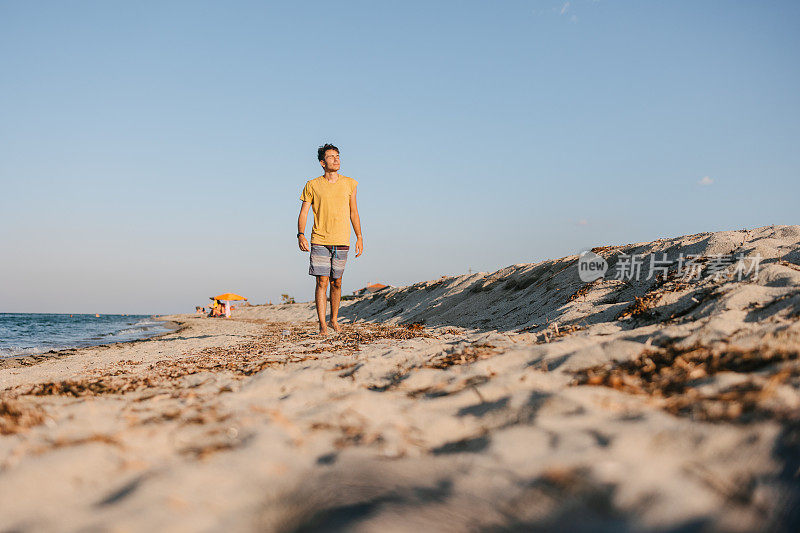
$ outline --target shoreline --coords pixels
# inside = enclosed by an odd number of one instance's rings
[[[0,357],[0,369],[26,367],[42,363],[51,359],[57,359],[69,356],[81,355],[81,351],[98,348],[110,348],[119,344],[129,344],[146,342],[167,335],[178,332],[182,329],[181,323],[171,319],[157,318],[153,319],[164,322],[163,326],[168,330],[141,339],[123,340],[99,344],[72,347],[32,354],[23,354]]]

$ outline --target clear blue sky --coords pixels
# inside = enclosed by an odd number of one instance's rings
[[[215,293],[233,290],[260,304],[287,292],[302,301],[314,297],[307,256],[298,250],[294,233],[304,181],[320,174],[315,147],[328,140],[341,147],[342,173],[357,179],[366,253],[348,262],[343,285],[347,294],[373,280],[394,285],[564,256],[589,246],[643,241],[691,233],[800,222],[800,1],[625,1],[389,2],[0,1],[0,204],[5,222],[1,226],[0,311],[160,313],[189,311]]]

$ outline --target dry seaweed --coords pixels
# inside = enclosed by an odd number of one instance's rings
[[[94,396],[108,394],[122,394],[135,391],[145,387],[153,385],[152,380],[148,377],[139,377],[114,373],[100,378],[91,378],[67,380],[56,382],[47,382],[34,385],[23,394],[38,396],[55,396],[53,395],[78,397],[87,396]]]
[[[9,435],[19,433],[44,422],[45,418],[44,411],[38,406],[9,398],[9,399],[0,400],[0,435]]]
[[[437,355],[422,366],[427,368],[442,369],[446,369],[456,365],[460,365],[469,364],[482,359],[486,359],[491,357],[499,352],[499,348],[486,344],[473,344],[459,351]]]
[[[70,438],[65,437],[61,437],[48,441],[49,447],[53,449],[68,447],[73,446],[78,446],[91,443],[98,443],[112,445],[120,448],[124,447],[118,438],[110,435],[95,433],[86,436]]]
[[[337,432],[341,434],[334,440],[334,446],[338,449],[342,449],[349,446],[366,445],[370,445],[374,443],[379,443],[383,441],[383,437],[378,432],[368,432],[366,426],[363,422],[358,424],[345,422],[339,423],[316,422],[311,425],[311,429],[317,431],[324,430]]]
[[[776,264],[790,268],[797,271],[800,271],[800,265],[795,264],[785,260],[780,260],[776,262],[778,263]]]
[[[537,340],[537,344],[546,343],[572,334],[585,329],[585,326],[577,324],[563,324],[560,328],[557,323],[553,323],[552,326],[542,333],[542,340]]]
[[[617,317],[618,320],[634,319],[641,318],[653,318],[654,314],[652,310],[656,307],[662,296],[662,293],[651,292],[641,297],[635,297],[634,302],[621,312]]]
[[[640,297],[635,297],[634,301],[617,316],[617,320],[640,319],[648,319],[656,317],[654,311],[661,299],[665,294],[677,292],[684,290],[690,285],[688,281],[678,277],[677,271],[670,271],[667,275],[656,277],[653,285],[647,293]]]
[[[236,377],[251,376],[269,367],[300,363],[318,358],[316,354],[325,353],[354,353],[360,350],[360,345],[387,339],[407,339],[432,336],[421,324],[393,325],[375,324],[367,327],[344,325],[342,333],[322,340],[320,346],[304,351],[281,352],[282,348],[289,346],[300,338],[316,336],[316,326],[312,322],[293,324],[286,335],[286,324],[255,320],[248,321],[266,326],[264,332],[256,338],[232,346],[207,348],[175,360],[169,359],[150,364],[145,372],[120,369],[115,366],[81,378],[35,384],[22,393],[37,396],[64,396],[81,397],[132,393],[151,388],[187,388],[184,377],[203,372],[228,373]]]
[[[662,405],[668,412],[679,415],[686,415],[698,419],[713,421],[747,419],[764,416],[795,416],[779,407],[768,407],[763,400],[770,396],[776,386],[800,375],[800,369],[795,365],[800,355],[797,349],[787,349],[766,347],[747,349],[726,345],[713,348],[704,346],[680,347],[673,344],[662,349],[646,351],[634,360],[600,365],[575,372],[575,385],[599,385],[634,394],[643,394],[663,400]],[[714,393],[701,393],[698,389],[703,379],[723,371],[747,374],[763,370],[771,377],[767,379],[757,379],[753,376],[748,380]],[[792,366],[784,367],[791,362]]]
[[[619,247],[611,246],[598,246],[600,247],[595,247],[590,250],[592,252],[601,256],[618,248]]]
[[[576,290],[573,294],[568,297],[567,302],[573,301],[579,298],[583,298],[591,289],[594,286],[598,284],[599,280],[594,280],[594,281],[586,283]]]

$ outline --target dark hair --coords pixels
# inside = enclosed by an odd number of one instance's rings
[[[339,154],[339,149],[335,146],[329,143],[326,143],[318,148],[318,153],[317,151],[319,161],[324,161],[325,157],[326,150],[335,150]]]

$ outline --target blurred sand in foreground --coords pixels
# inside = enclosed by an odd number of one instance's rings
[[[344,333],[328,338],[317,337],[312,304],[242,307],[230,320],[183,315],[167,316],[181,328],[157,339],[0,361],[0,531],[103,530],[136,531],[462,531],[496,529],[659,530],[797,530],[800,524],[800,226],[771,226],[750,230],[708,233],[594,250],[613,268],[624,254],[697,254],[705,266],[719,253],[762,257],[759,273],[739,280],[730,273],[687,280],[673,274],[633,282],[604,278],[588,284],[578,279],[577,256],[393,288],[343,304]]]

